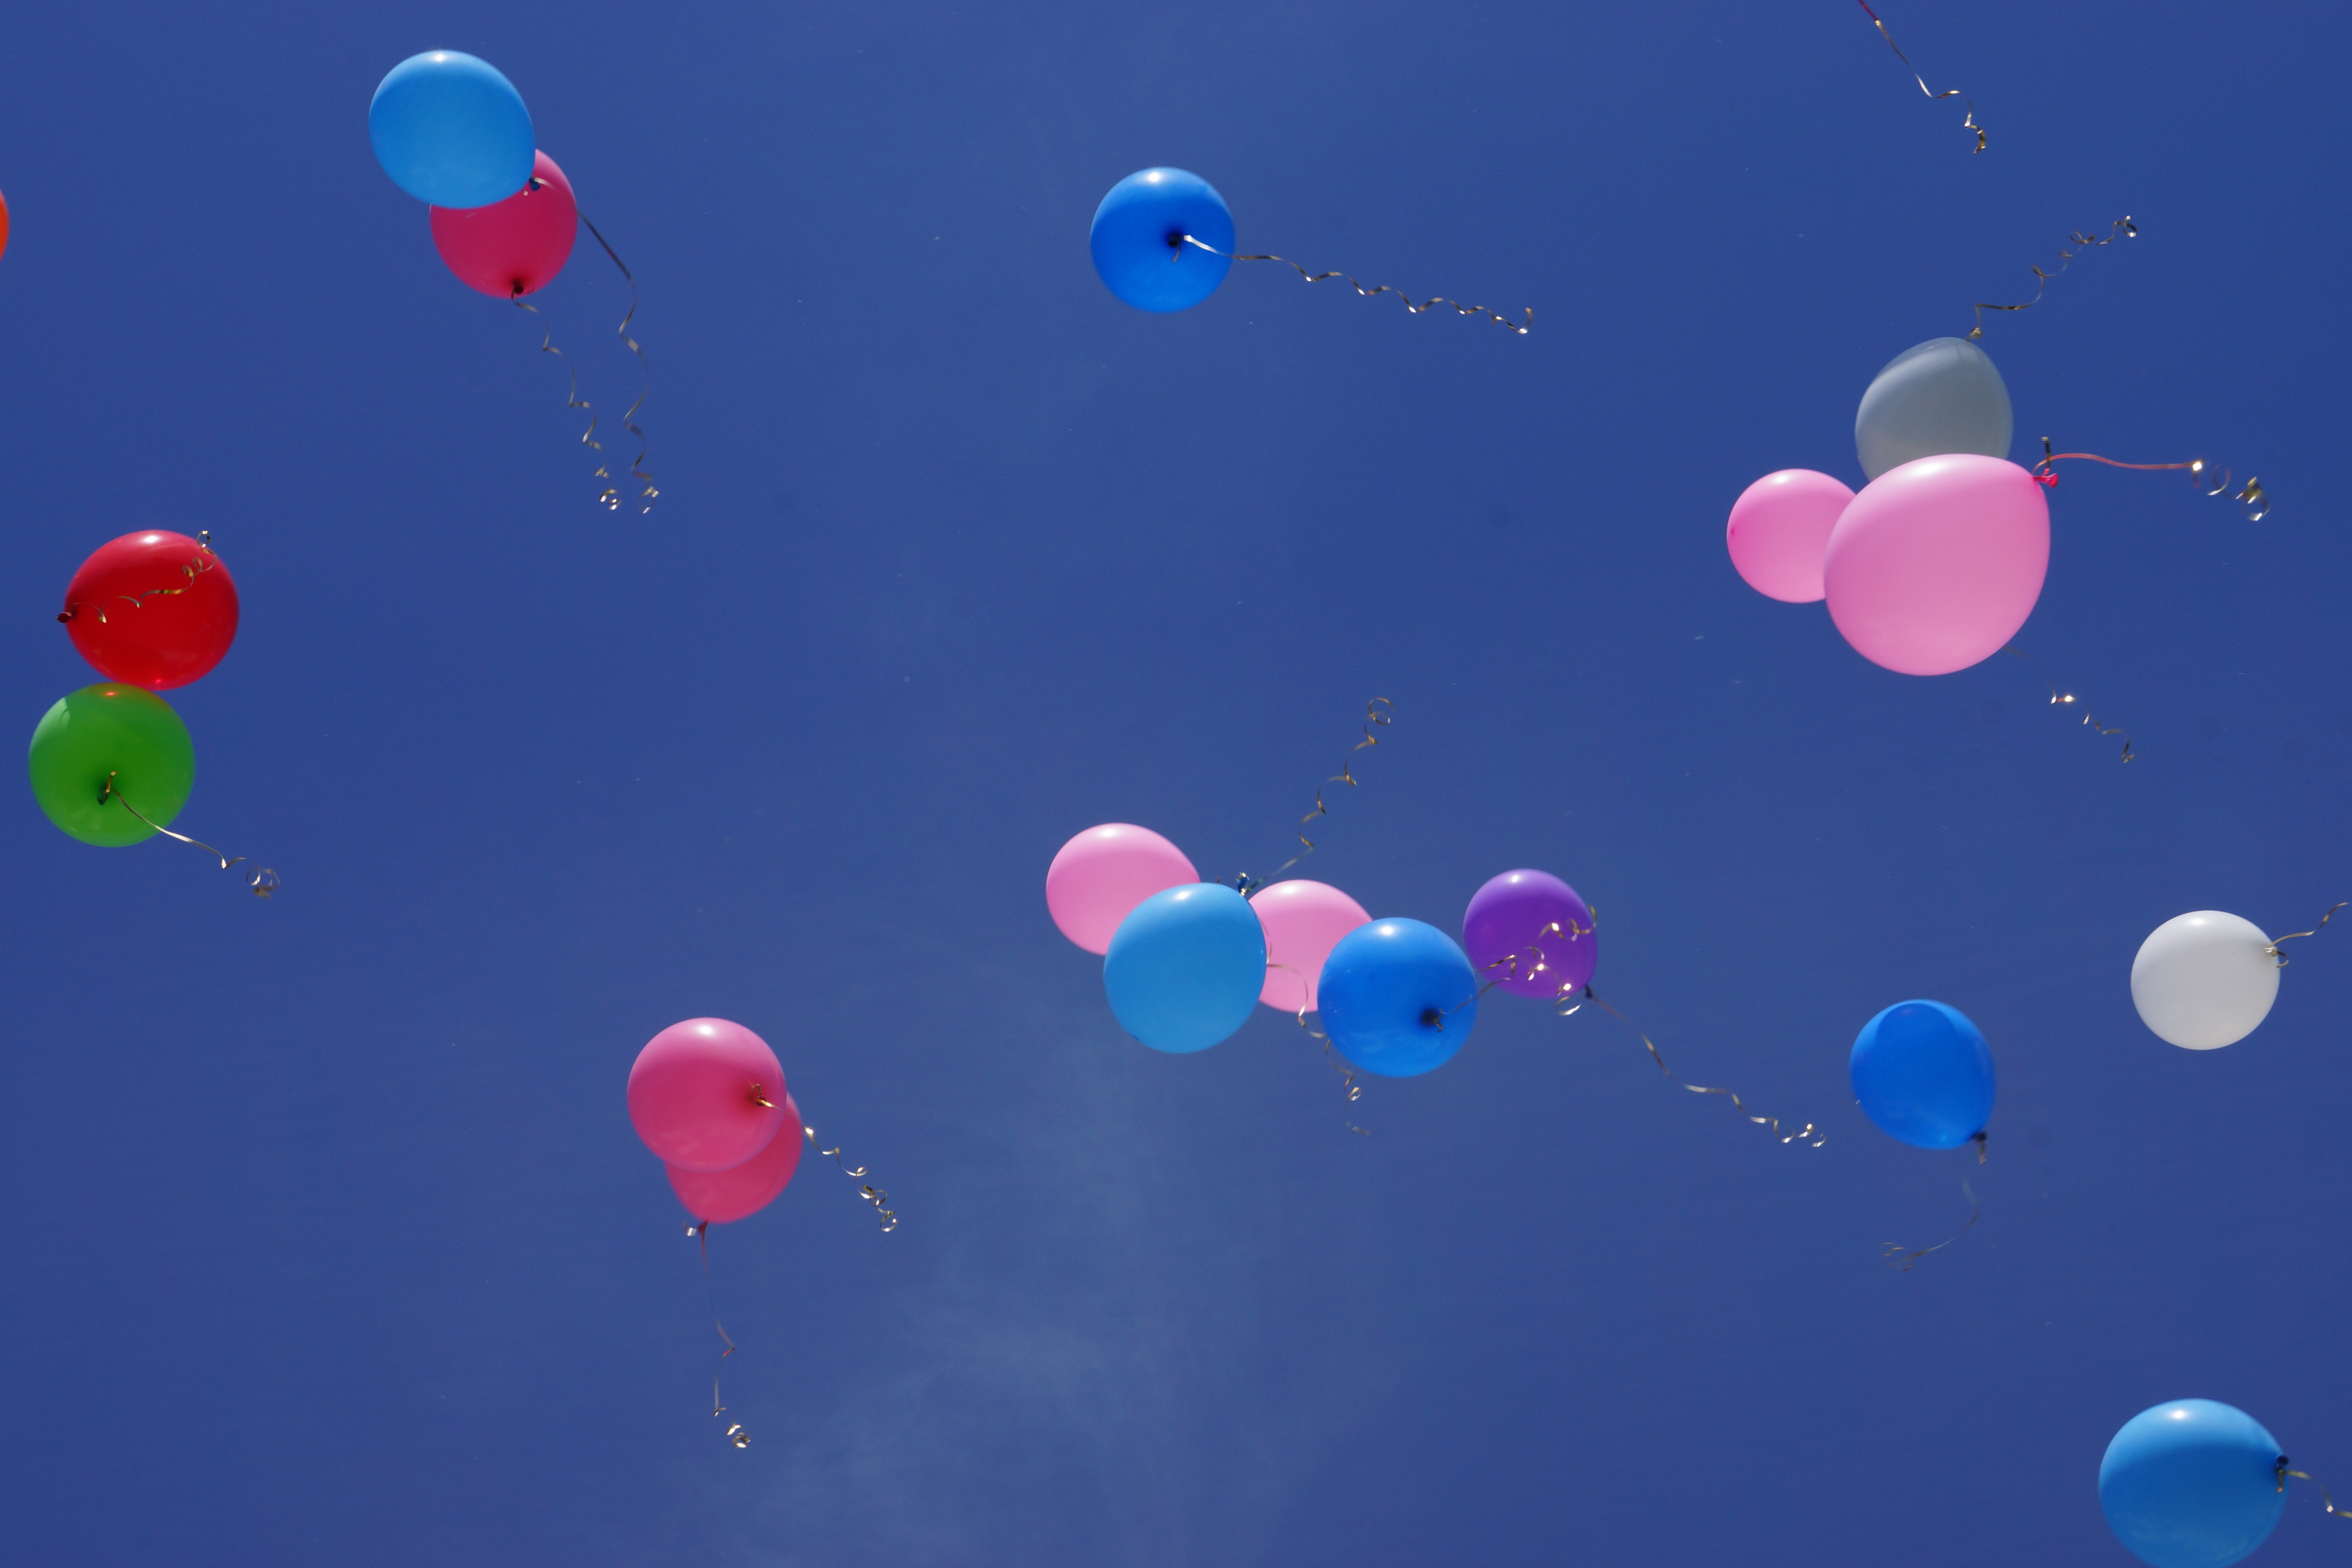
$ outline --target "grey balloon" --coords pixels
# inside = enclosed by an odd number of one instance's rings
[[[1895,358],[1875,377],[1863,397],[1854,421],[1857,452],[1865,475],[1874,480],[1892,468],[1919,458],[1955,452],[2008,458],[2014,431],[2011,400],[1997,368],[1981,348],[1965,340],[1945,336],[1920,343]]]

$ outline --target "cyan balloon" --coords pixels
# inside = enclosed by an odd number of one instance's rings
[[[1209,183],[1184,170],[1162,167],[1142,170],[1118,182],[1099,205],[1090,230],[1090,250],[1098,275],[1114,294],[1131,306],[1153,312],[1174,312],[1198,304],[1219,288],[1228,270],[1235,237],[1232,217],[1224,200]],[[1225,254],[1214,255],[1181,241],[1187,234]]]
[[[1912,1000],[1885,1009],[1864,1026],[1850,1057],[1850,1079],[1854,1094],[1872,1122],[1903,1142],[1932,1150],[1960,1147],[1986,1127],[1995,1097],[1995,1069],[1985,1038],[1974,1024],[1953,1007],[1931,1000]]]
[[[1414,1077],[1444,1064],[1465,1044],[1477,1016],[1478,980],[1462,949],[1438,929],[1415,920],[1391,917],[1360,927],[1342,937],[1325,962],[1318,984],[1318,1017],[1334,1047],[1354,1066],[1387,1077]]]
[[[2013,436],[2013,414],[2008,393],[1998,370],[1981,348],[1963,339],[1945,337],[1920,343],[1889,362],[1865,391],[1854,421],[1857,453],[1865,474],[1873,480],[1895,468],[1920,458],[1958,453],[2008,458]]]
[[[2274,1437],[2249,1415],[2228,1405],[2203,1399],[2183,1399],[2147,1409],[2127,1422],[2112,1439],[2098,1470],[2100,1508],[2121,1544],[2154,1568],[2225,1568],[2249,1555],[2267,1539],[2281,1517],[2285,1501],[2281,1487],[2282,1457]]]
[[[1234,889],[1219,884],[1193,883],[1164,889],[1138,904],[1115,931],[1105,960],[1104,983],[1110,1007],[1122,1027],[1139,1041],[1159,1050],[1181,1053],[1202,1050],[1230,1037],[1251,1016],[1265,979],[1266,950],[1263,928],[1249,903]]]
[[[438,49],[415,56],[396,66],[380,83],[369,108],[369,130],[373,149],[385,173],[407,194],[438,207],[465,209],[491,205],[520,192],[532,174],[536,144],[530,116],[519,92],[498,69],[471,55]]]

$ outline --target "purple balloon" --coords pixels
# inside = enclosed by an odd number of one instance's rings
[[[1589,984],[1598,962],[1594,916],[1582,899],[1565,881],[1538,869],[1507,871],[1489,879],[1472,899],[1464,917],[1465,948],[1483,986],[1491,981],[1510,993],[1532,997],[1554,997]]]

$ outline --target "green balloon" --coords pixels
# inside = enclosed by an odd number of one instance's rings
[[[136,686],[109,681],[76,690],[56,702],[36,728],[27,763],[33,790],[43,810],[60,829],[84,842],[105,847],[127,846],[153,837],[155,830],[125,808],[125,803],[158,826],[169,825],[183,808],[193,785],[194,761],[189,732],[173,710],[154,694]],[[110,774],[117,799],[106,794]]]

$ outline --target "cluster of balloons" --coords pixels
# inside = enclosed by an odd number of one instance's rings
[[[801,1157],[804,1127],[773,1050],[751,1030],[728,1020],[706,1017],[685,1020],[661,1031],[643,1047],[631,1068],[625,1095],[632,1125],[650,1151],[663,1162],[671,1187],[698,1226],[739,1222],[770,1205],[789,1184]]]
[[[60,697],[38,723],[29,746],[28,769],[36,799],[57,827],[85,843],[115,847],[142,841],[169,827],[193,788],[194,760],[190,735],[176,712],[155,693],[191,683],[214,668],[228,650],[238,626],[239,603],[231,574],[208,542],[154,529],[117,538],[92,553],[71,577],[59,619],[81,656],[106,679]]]
[[[1867,482],[1858,495],[1831,475],[1805,469],[1783,469],[1756,481],[1737,500],[1727,526],[1727,552],[1743,580],[1766,595],[1792,604],[1826,600],[1833,624],[1852,647],[1872,662],[1903,674],[1940,675],[1968,668],[2000,650],[2022,626],[2039,599],[2049,561],[2050,526],[2044,486],[2031,471],[2007,460],[2013,433],[2011,405],[2000,374],[1981,348],[1963,339],[1939,338],[1909,349],[1884,368],[1864,394],[1855,421],[1856,447]]]
[[[2098,1474],[2099,1503],[2114,1534],[2127,1550],[2154,1568],[2223,1568],[2248,1556],[2269,1537],[2284,1510],[2284,1483],[2294,1472],[2272,1435],[2245,1412],[2216,1401],[2194,1398],[2172,1401],[2143,1411],[2118,1429],[2103,1457]]]
[[[458,51],[436,50],[415,56],[395,67],[381,82],[369,107],[369,135],[385,174],[408,194],[429,204],[432,239],[447,267],[466,285],[497,299],[518,299],[546,286],[564,267],[575,242],[579,215],[570,182],[551,159],[537,149],[530,114],[514,85],[487,62]]]

